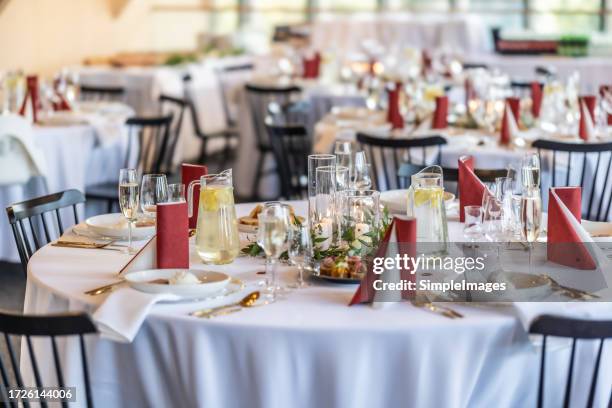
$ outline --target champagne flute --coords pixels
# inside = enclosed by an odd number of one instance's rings
[[[143,213],[148,217],[152,218],[156,216],[156,205],[167,201],[168,193],[168,188],[166,176],[165,174],[147,174],[142,177],[141,188],[141,204]]]
[[[288,251],[290,262],[298,267],[298,276],[296,282],[289,286],[293,288],[303,288],[309,286],[307,282],[305,282],[303,275],[304,268],[309,262],[312,256],[312,248],[309,227],[305,224],[296,224],[292,226],[292,234]]]
[[[538,189],[540,186],[540,169],[541,169],[539,157],[538,153],[529,153],[524,156],[522,163],[521,170],[522,183],[523,189],[529,189],[533,188]]]
[[[136,220],[139,206],[139,186],[137,182],[137,175],[135,169],[120,169],[118,193],[120,207],[123,215],[126,219],[128,223],[128,244],[127,253],[132,254],[136,252],[132,246],[132,222]]]
[[[540,229],[542,211],[541,206],[541,199],[539,189],[529,189],[523,192],[521,199],[520,213],[521,225],[521,234],[523,239],[527,242],[529,249],[529,267],[531,273],[532,247],[534,242],[536,242],[539,235]]]
[[[258,216],[259,223],[257,237],[257,243],[263,249],[266,256],[266,274],[268,274],[268,266],[271,265],[271,281],[267,288],[268,292],[268,297],[272,300],[276,300],[279,287],[276,274],[276,267],[277,261],[280,256],[286,249],[290,236],[289,225],[289,212],[286,207],[280,203],[270,203],[270,205],[266,205],[262,211]]]

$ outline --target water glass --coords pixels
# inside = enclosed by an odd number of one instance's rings
[[[137,218],[139,203],[139,186],[137,180],[137,174],[135,169],[120,169],[119,180],[118,195],[121,212],[126,219],[128,224],[128,242],[127,253],[130,254],[136,253],[132,246],[132,224]]]
[[[147,174],[143,176],[141,184],[141,205],[144,214],[149,217],[156,217],[156,204],[166,202],[168,197],[168,188],[166,176],[165,174]]]
[[[289,286],[293,288],[301,288],[309,286],[307,282],[304,279],[303,273],[305,266],[309,264],[313,254],[312,249],[310,231],[307,225],[303,224],[292,226],[291,235],[288,252],[290,262],[298,267],[298,274],[296,282]]]
[[[287,207],[278,202],[273,205],[266,205],[258,217],[259,224],[257,236],[257,243],[263,249],[266,256],[266,274],[272,278],[267,288],[269,300],[276,300],[280,288],[277,280],[276,267],[277,261],[280,256],[286,249],[291,235],[290,230],[290,215]],[[271,268],[271,275],[268,274]]]
[[[464,233],[464,237],[473,243],[482,238],[483,236],[482,224],[483,220],[483,210],[482,206],[464,206],[465,217],[465,221],[463,233]]]
[[[315,200],[317,194],[316,190],[317,186],[316,171],[318,167],[332,166],[336,167],[336,156],[332,154],[314,154],[308,156],[308,187],[309,209],[309,217],[311,220],[315,212],[316,205]]]
[[[185,195],[185,185],[181,183],[173,183],[168,185],[168,193],[167,202],[174,203],[186,202]]]
[[[352,147],[351,142],[347,141],[336,141],[335,146],[334,153],[336,157],[336,165],[346,167],[349,169],[349,174],[352,174],[353,161],[352,154]]]
[[[372,185],[371,177],[370,172],[370,165],[368,164],[366,155],[364,151],[356,152],[355,159],[352,177],[352,188],[358,190],[367,190],[371,189]]]

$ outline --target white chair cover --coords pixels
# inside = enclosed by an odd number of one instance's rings
[[[17,115],[0,115],[0,186],[20,184],[25,184],[34,176],[42,175],[46,174],[46,163],[42,152],[35,144],[33,137],[32,126],[25,118]]]

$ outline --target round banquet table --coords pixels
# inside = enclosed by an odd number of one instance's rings
[[[466,318],[451,320],[405,303],[390,304],[380,310],[366,305],[346,306],[357,286],[316,283],[307,288],[289,293],[285,300],[208,320],[188,316],[188,312],[209,306],[204,303],[157,304],[150,312],[132,343],[128,344],[91,336],[87,340],[90,372],[95,401],[98,406],[131,407],[141,406],[260,407],[379,407],[402,406],[437,407],[493,406],[502,407],[535,406],[540,346],[531,341],[511,307],[455,306]],[[25,305],[25,313],[50,313],[72,311],[93,311],[105,298],[85,296],[84,291],[113,280],[127,256],[119,252],[81,250],[46,246],[30,260]],[[566,342],[548,348],[547,377],[557,385],[548,384],[546,406],[560,406],[569,346]],[[241,257],[231,264],[206,268],[228,273],[245,281],[250,291],[261,277],[254,272],[263,270],[263,260]],[[572,396],[582,405],[591,376],[594,347],[577,348],[576,384],[581,391]],[[72,340],[64,340],[60,347],[63,364],[70,368],[67,383],[78,385],[80,376],[78,350]],[[602,357],[599,385],[612,382],[611,351],[608,347]],[[295,269],[284,267],[279,271],[284,282],[295,278]],[[461,224],[450,222],[449,228],[453,240],[461,233]],[[248,214],[253,204],[237,205],[238,216]],[[305,202],[293,202],[296,214],[306,214]],[[204,269],[192,247],[191,259],[193,268]],[[597,406],[604,406],[605,392],[598,392]],[[50,369],[43,358],[42,371]],[[36,341],[35,348],[47,347]]]

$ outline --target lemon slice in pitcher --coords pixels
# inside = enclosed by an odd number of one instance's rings
[[[437,205],[441,202],[443,195],[443,188],[431,188],[423,189],[419,188],[415,190],[414,194],[415,206],[419,207],[429,202],[430,206],[433,207]]]

